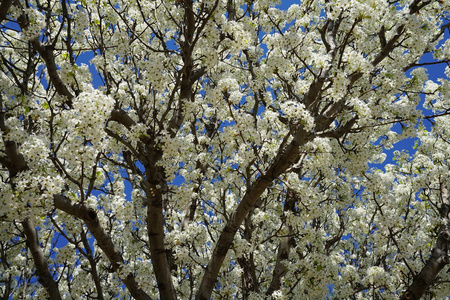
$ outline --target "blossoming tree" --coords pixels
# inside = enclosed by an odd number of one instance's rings
[[[80,0],[3,0],[0,5],[0,105],[0,220],[0,295],[2,299],[232,299],[382,299],[418,299],[423,295],[440,300],[449,294],[450,198],[449,191],[450,145],[450,68],[444,65],[450,61],[449,20],[450,2],[433,0],[304,0],[284,11],[269,0]],[[394,161],[385,161],[387,151],[405,137],[416,141],[415,152],[396,151]],[[428,68],[433,65],[441,72],[434,81],[428,79]]]

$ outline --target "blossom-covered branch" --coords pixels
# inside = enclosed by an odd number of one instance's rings
[[[144,299],[329,299],[384,298],[446,298],[448,243],[448,182],[450,107],[450,82],[449,1],[401,0],[310,0],[290,5],[286,1],[252,0],[97,1],[21,0],[0,3],[0,220],[0,274],[0,298],[57,297],[78,299],[127,298]]]

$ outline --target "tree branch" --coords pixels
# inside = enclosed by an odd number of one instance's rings
[[[6,16],[13,1],[11,0],[2,0],[0,6],[0,23],[4,21],[2,20],[5,20]]]
[[[36,272],[38,276],[38,280],[47,291],[49,295],[49,300],[58,300],[62,299],[58,287],[58,285],[53,278],[49,270],[48,264],[43,252],[39,244],[37,233],[35,228],[32,222],[28,217],[22,223],[23,228],[26,239],[27,246],[30,251],[36,268]]]
[[[15,142],[7,139],[6,134],[9,130],[8,126],[6,126],[5,121],[5,116],[6,112],[0,110],[0,129],[2,133],[2,138],[4,145],[6,157],[1,155],[0,160],[0,164],[7,168],[12,179],[15,176],[20,172],[28,169],[26,162],[22,154],[18,152],[17,145]],[[0,94],[0,108],[3,107],[3,102]]]
[[[53,51],[53,45],[43,45],[40,41],[38,35],[30,41],[34,48],[40,55],[43,59],[46,65],[49,77],[51,82],[54,86],[58,94],[65,96],[68,100],[67,105],[72,108],[72,100],[74,99],[74,95],[70,91],[66,84],[62,80],[57,71],[57,68]]]
[[[439,273],[450,261],[449,255],[450,243],[450,199],[448,190],[445,186],[441,186],[441,192],[443,203],[440,209],[441,217],[445,220],[445,224],[442,225],[439,234],[436,244],[432,251],[431,256],[422,269],[419,274],[416,275],[412,282],[400,299],[403,300],[419,300],[435,280]]]
[[[372,65],[375,66],[379,64],[382,60],[384,60],[393,49],[395,45],[395,44],[403,33],[405,28],[405,25],[401,25],[397,27],[397,31],[395,35],[389,40],[378,54],[372,62]]]
[[[164,218],[162,202],[162,196],[160,190],[152,186],[150,191],[146,191],[147,197],[147,220],[146,218],[148,236],[153,266],[161,299],[176,299],[176,295],[170,270],[170,266],[168,261],[164,242],[165,238],[164,229]]]
[[[287,225],[288,229],[288,234],[284,237],[282,237],[279,245],[277,257],[272,277],[272,280],[266,294],[268,296],[272,295],[272,293],[280,288],[281,284],[281,280],[287,272],[287,269],[285,265],[285,261],[288,260],[292,242],[293,238],[291,237],[292,231],[292,226]],[[295,211],[295,204],[296,200],[293,191],[288,190],[286,196],[284,207],[284,212],[288,211],[293,212]]]
[[[54,204],[56,208],[65,212],[73,216],[83,220],[99,246],[111,262],[112,267],[112,271],[116,271],[125,263],[121,254],[114,245],[112,239],[100,224],[95,210],[80,203],[73,203],[67,198],[61,195],[54,195]],[[138,285],[133,274],[129,273],[125,278],[121,278],[131,295],[138,300],[151,300],[151,297],[142,290]]]
[[[284,149],[280,149],[274,161],[264,174],[261,174],[249,188],[226,224],[216,244],[212,255],[201,282],[196,298],[198,300],[209,300],[213,289],[218,277],[219,272],[227,253],[231,246],[236,233],[243,221],[264,191],[268,188],[272,181],[285,171],[289,167],[293,165],[298,159],[300,152],[299,147],[305,144],[314,138],[314,134],[308,134],[302,127],[297,130],[291,143]]]
[[[88,260],[91,267],[91,276],[94,282],[96,289],[97,295],[97,299],[100,300],[104,300],[103,291],[100,278],[97,269],[97,263],[95,259],[87,238],[86,233],[83,229],[82,229],[80,233],[83,245],[85,247],[86,253],[86,257]]]

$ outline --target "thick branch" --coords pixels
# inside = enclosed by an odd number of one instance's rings
[[[74,96],[58,74],[54,55],[53,50],[53,46],[49,45],[44,45],[40,42],[39,37],[35,37],[30,41],[34,48],[40,55],[43,59],[46,65],[48,74],[51,82],[54,86],[58,94],[65,96],[68,100],[68,105],[71,106]]]
[[[259,292],[260,288],[259,286],[257,273],[254,259],[254,255],[252,251],[250,251],[242,256],[237,258],[237,260],[242,269],[241,275],[242,285],[242,300],[247,300],[251,298],[251,292]],[[251,244],[252,238],[252,234],[254,230],[252,219],[252,212],[246,216],[244,223],[245,228],[243,234],[243,238]]]
[[[39,244],[37,233],[35,228],[32,222],[28,217],[22,223],[24,232],[26,239],[26,244],[30,251],[36,268],[36,272],[38,276],[38,280],[47,291],[49,295],[49,300],[58,300],[62,299],[58,287],[58,285],[53,278],[49,270],[48,264],[43,252]]]
[[[427,5],[428,5],[434,1],[430,0],[426,1],[420,0],[414,0],[413,3],[411,3],[409,7],[410,11],[410,14],[413,14],[418,12],[424,7]]]
[[[112,239],[100,224],[95,210],[80,203],[73,203],[67,198],[61,195],[54,195],[54,203],[55,207],[73,216],[83,220],[99,246],[111,262],[112,267],[112,271],[117,271],[124,262],[121,254],[114,245]],[[138,285],[133,274],[129,273],[125,278],[121,278],[133,298],[140,300],[151,300],[151,297],[144,292]]]
[[[372,62],[373,67],[374,66],[378,65],[381,61],[385,59],[394,48],[395,44],[403,33],[405,28],[405,25],[402,25],[398,26],[396,34],[390,39],[375,58]]]
[[[274,271],[273,270],[272,280],[270,285],[266,293],[269,297],[273,292],[279,289],[281,285],[281,280],[284,276],[287,270],[284,262],[288,260],[292,242],[292,236],[291,238],[292,230],[292,226],[288,225],[288,232],[287,236],[281,238],[278,250],[277,258]],[[293,191],[288,191],[284,205],[284,212],[290,211],[293,212],[295,211],[295,196],[293,195]]]
[[[123,125],[129,130],[131,130],[132,127],[135,126],[136,122],[127,114],[127,112],[121,109],[113,109],[111,113],[110,120],[114,121]]]
[[[14,141],[8,140],[6,139],[5,135],[9,130],[8,126],[6,126],[5,121],[5,112],[0,111],[0,130],[3,132],[2,137],[4,145],[6,157],[4,156],[0,157],[0,164],[7,168],[12,179],[15,176],[20,172],[28,169],[26,162],[22,154],[18,152],[17,145]],[[0,98],[0,104],[2,104],[2,100]]]
[[[374,66],[378,65],[381,61],[385,59],[391,51],[395,48],[395,44],[399,39],[401,35],[405,32],[405,25],[401,25],[397,27],[397,31],[395,35],[391,37],[391,38],[387,43],[383,40],[385,32],[383,27],[380,32],[383,36],[380,36],[381,40],[382,49],[372,62],[373,67]],[[423,8],[427,5],[431,3],[432,1],[415,0],[409,7],[410,11],[409,12],[411,15],[419,12]]]
[[[408,288],[401,298],[403,300],[419,300],[422,296],[425,293],[436,278],[441,270],[449,263],[449,257],[447,253],[447,249],[449,244],[449,240],[445,240],[442,233],[441,233],[437,242],[437,244],[433,250],[430,258],[422,269],[420,273],[415,277],[412,283]]]
[[[13,1],[11,0],[2,0],[0,6],[0,23],[4,21],[2,20],[5,20],[6,16]]]
[[[167,255],[164,243],[165,238],[164,229],[164,219],[162,198],[161,189],[155,185],[150,183],[151,184],[146,185],[147,203],[147,229],[150,248],[153,267],[161,299],[176,299],[176,295],[170,270],[170,265],[167,258]],[[155,168],[151,168],[153,173]]]
[[[148,181],[143,181],[142,186],[146,193],[147,197],[147,217],[146,221],[147,225],[147,230],[153,267],[161,299],[176,299],[176,295],[172,280],[170,269],[170,265],[168,261],[164,242],[165,238],[164,229],[164,221],[161,186],[164,185],[163,178],[163,170],[159,167],[155,166],[155,162],[158,161],[160,154],[158,151],[154,151],[151,144],[153,142],[148,138],[144,137],[140,140],[147,145],[148,153],[141,157],[141,161],[152,164],[145,167],[147,171],[146,176]],[[121,124],[129,129],[136,124],[124,110],[116,109],[111,112],[110,120]],[[136,157],[141,156],[135,152]],[[129,163],[130,167],[135,164]]]
[[[24,158],[22,154],[20,154],[17,150],[17,145],[15,142],[11,141],[5,141],[4,139],[5,154],[6,153],[7,158],[2,158],[0,161],[1,164],[8,169],[11,178],[15,176],[21,171],[27,170],[28,168]]]
[[[173,109],[173,115],[168,124],[168,131],[173,138],[185,119],[184,106],[185,101],[192,101],[193,99],[192,85],[202,76],[206,73],[206,69],[202,67],[195,70],[192,55],[197,42],[202,34],[201,34],[206,25],[209,21],[210,17],[216,9],[219,3],[219,0],[215,0],[214,4],[209,11],[206,18],[204,18],[200,24],[197,24],[198,19],[194,11],[193,5],[194,1],[190,0],[183,0],[184,12],[184,22],[182,30],[185,39],[181,45],[181,54],[183,62],[183,67],[180,71],[181,73],[181,77],[179,89],[180,90],[179,97],[175,106]]]
[[[299,147],[303,145],[314,138],[314,135],[308,133],[300,128],[292,141],[285,150],[281,149],[270,168],[256,180],[252,186],[248,190],[225,226],[216,244],[211,258],[204,275],[195,299],[202,300],[206,300],[210,299],[212,291],[217,280],[220,269],[228,251],[232,244],[235,234],[245,218],[248,214],[264,191],[268,188],[272,181],[285,171],[289,167],[293,165],[298,160],[299,154]]]
[[[193,1],[189,0],[184,0],[183,4],[185,13],[184,19],[185,25],[183,29],[184,33],[184,41],[181,46],[182,46],[181,53],[184,65],[180,72],[182,71],[179,98],[175,106],[172,117],[169,122],[168,130],[172,137],[174,137],[179,128],[182,124],[184,119],[184,111],[183,107],[185,101],[190,101],[192,97],[192,79],[193,65],[192,54],[194,46],[194,35],[196,27],[195,24],[195,16],[193,10]]]
[[[450,243],[450,199],[448,191],[446,187],[442,186],[441,188],[441,192],[443,203],[440,209],[441,217],[447,222],[442,225],[440,231],[436,245],[432,251],[431,257],[429,259],[418,275],[414,277],[412,284],[407,289],[400,299],[403,300],[419,300],[435,280],[440,272],[450,261],[449,255]]]

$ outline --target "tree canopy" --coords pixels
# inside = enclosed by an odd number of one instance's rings
[[[450,189],[450,66],[450,0],[304,0],[285,9],[272,0],[61,0],[3,0],[0,5],[0,206],[0,299],[9,299],[367,299],[420,299],[442,299],[449,295]],[[396,149],[396,143],[406,139],[415,146],[405,150]]]

